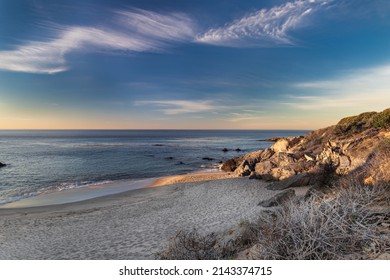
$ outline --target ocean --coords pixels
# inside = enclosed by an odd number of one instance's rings
[[[0,206],[5,204],[41,194],[101,185],[124,180],[128,180],[136,182],[144,179],[218,169],[223,161],[253,151],[269,147],[272,143],[260,140],[276,137],[282,137],[304,135],[309,131],[264,130],[89,130],[0,130],[0,161],[8,165],[0,169]],[[224,152],[225,147],[228,151]]]

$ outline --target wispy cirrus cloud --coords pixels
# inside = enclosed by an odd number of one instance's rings
[[[249,14],[222,27],[210,29],[203,34],[197,36],[197,41],[202,43],[226,46],[240,46],[244,45],[255,46],[263,46],[265,47],[279,45],[294,45],[294,41],[288,33],[304,24],[305,19],[310,15],[321,9],[321,7],[334,0],[325,1],[323,0],[297,0],[292,2],[288,2],[282,5],[273,7],[268,9],[262,9],[256,12]]]
[[[226,121],[235,123],[238,122],[253,121],[258,120],[262,118],[263,117],[259,115],[263,113],[261,111],[257,112],[248,112],[244,110],[245,111],[239,112],[235,112],[231,113],[225,118],[223,119]]]
[[[89,27],[81,26],[63,26],[53,25],[49,31],[56,34],[46,41],[28,41],[12,50],[0,51],[0,69],[10,71],[34,73],[44,73],[51,74],[66,71],[70,67],[67,62],[66,55],[73,52],[110,51],[147,52],[157,52],[166,49],[172,42],[186,40],[194,36],[194,25],[191,19],[182,14],[175,13],[164,15],[149,11],[139,10],[131,11],[116,11],[114,20],[115,24],[108,26]]]
[[[282,5],[260,10],[229,23],[222,27],[210,29],[202,33],[197,33],[198,29],[194,20],[186,14],[178,13],[169,13],[163,14],[139,9],[125,10],[119,10],[112,13],[111,22],[104,25],[88,26],[62,26],[54,24],[47,26],[47,32],[51,34],[40,41],[27,41],[9,50],[0,50],[0,70],[20,72],[52,74],[65,71],[71,68],[67,54],[81,52],[118,52],[123,53],[160,52],[165,50],[175,43],[193,43],[212,44],[222,46],[255,46],[259,47],[281,45],[293,45],[294,41],[289,32],[304,24],[306,18],[334,0],[296,0]]]
[[[195,35],[195,26],[193,20],[185,14],[177,13],[173,13],[166,15],[144,10],[136,9],[133,11],[117,11],[117,13],[120,17],[117,22],[124,26],[131,27],[134,31],[147,37],[151,37],[155,39],[159,38],[161,40],[165,41],[169,40],[182,41],[187,41],[192,39]]]
[[[345,72],[337,78],[330,80],[309,81],[293,84],[293,87],[305,90],[320,90],[325,93],[321,95],[312,95],[288,96],[289,101],[284,104],[303,110],[317,110],[337,108],[352,108],[358,111],[362,111],[366,110],[368,103],[373,110],[380,110],[386,107],[390,104],[390,64],[370,68]]]
[[[215,111],[220,110],[226,107],[220,105],[216,105],[214,101],[206,100],[158,100],[154,101],[139,101],[135,102],[135,105],[138,106],[152,105],[158,107],[157,110],[167,115],[173,115],[189,113],[196,113],[209,111]]]

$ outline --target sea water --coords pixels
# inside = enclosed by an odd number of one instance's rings
[[[269,147],[273,143],[261,140],[276,137],[282,137],[304,135],[308,131],[246,130],[0,130],[0,161],[8,165],[0,169],[0,205],[20,200],[25,198],[42,194],[92,186],[108,185],[114,182],[125,180],[137,182],[144,179],[218,169],[223,161],[253,151]],[[225,147],[228,151],[224,152]]]

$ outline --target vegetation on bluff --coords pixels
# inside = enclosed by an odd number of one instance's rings
[[[390,108],[379,113],[375,112],[368,112],[355,116],[347,117],[340,120],[336,126],[335,130],[336,134],[340,135],[347,134],[359,133],[365,130],[373,128],[374,129],[384,129],[390,127]]]

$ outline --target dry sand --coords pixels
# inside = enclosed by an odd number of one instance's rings
[[[146,187],[155,187],[184,183],[185,183],[208,181],[226,179],[235,177],[236,176],[231,173],[221,172],[216,171],[218,172],[210,172],[192,173],[183,175],[169,176],[157,179],[155,182],[148,186]]]
[[[0,209],[0,259],[154,259],[156,253],[167,245],[171,237],[180,230],[197,228],[201,233],[220,232],[228,229],[245,219],[254,219],[262,208],[256,205],[261,201],[274,196],[276,192],[265,189],[266,183],[258,180],[249,180],[245,178],[232,178],[212,181],[201,181],[189,183],[184,183],[156,188],[145,188],[114,195],[68,204],[19,209]],[[188,179],[178,177],[169,179],[165,183],[181,181]],[[188,177],[189,181],[203,177],[199,175],[194,177]]]

